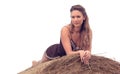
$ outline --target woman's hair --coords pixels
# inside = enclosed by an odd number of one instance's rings
[[[91,31],[88,20],[88,17],[84,7],[80,5],[75,5],[71,7],[70,12],[75,11],[73,10],[77,10],[81,12],[85,18],[85,19],[82,24],[80,30],[80,46],[79,44],[80,48],[81,48],[85,50],[89,49],[91,46]],[[71,31],[74,27],[71,22]]]

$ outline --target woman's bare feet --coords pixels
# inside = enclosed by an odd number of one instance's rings
[[[32,62],[32,66],[35,66],[39,63],[37,61],[33,60]]]

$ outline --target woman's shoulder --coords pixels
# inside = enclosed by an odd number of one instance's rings
[[[68,25],[70,24],[66,25],[62,27],[61,32],[66,33],[70,33],[70,25]]]
[[[64,26],[63,25],[62,30],[64,30],[70,31],[70,24],[68,24]]]
[[[66,25],[62,27],[61,32],[61,37],[70,37],[70,25]]]

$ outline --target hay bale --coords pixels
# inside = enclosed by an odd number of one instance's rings
[[[92,56],[89,62],[89,65],[86,65],[81,62],[79,55],[71,55],[67,56],[64,56],[60,58],[46,62],[38,64],[38,65],[27,69],[17,74],[120,74],[120,63],[111,59],[101,56],[97,56],[93,55]]]

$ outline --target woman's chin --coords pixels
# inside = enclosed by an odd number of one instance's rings
[[[80,25],[78,24],[73,25],[76,27],[80,27]]]

